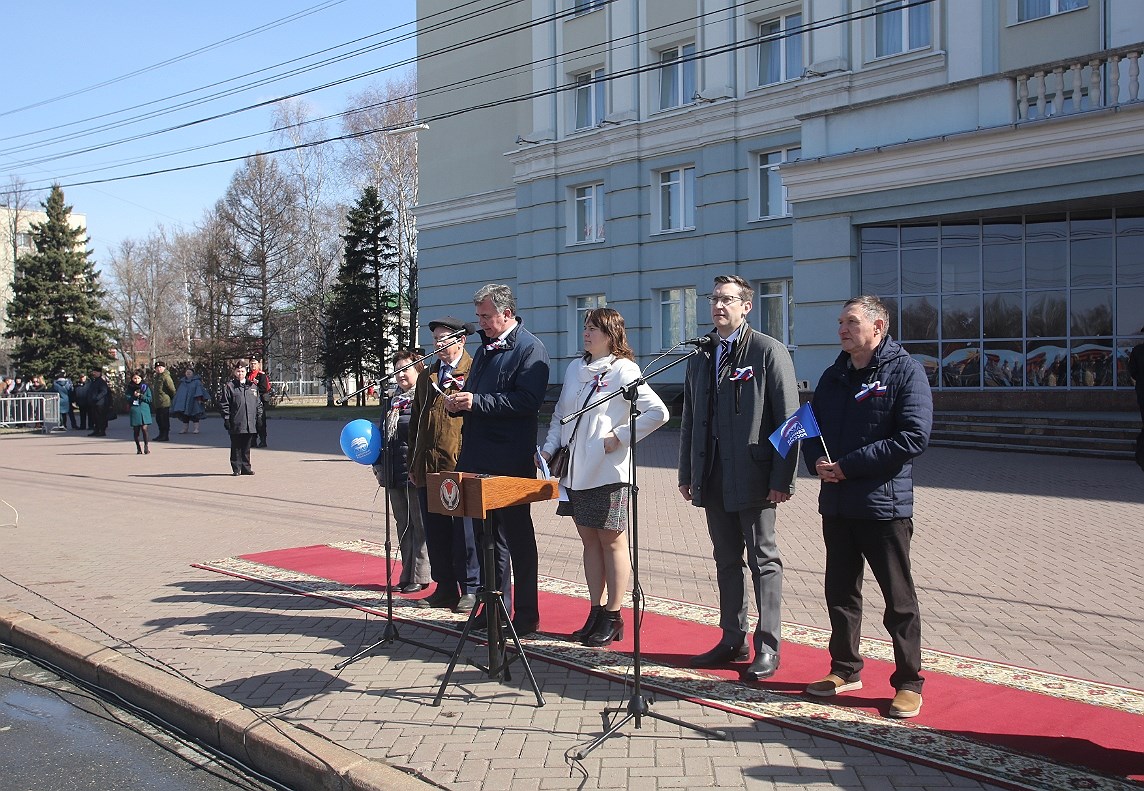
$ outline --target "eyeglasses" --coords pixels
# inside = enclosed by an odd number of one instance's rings
[[[728,306],[738,302],[746,302],[742,297],[730,295],[726,296],[711,295],[706,297],[707,301],[713,305]]]

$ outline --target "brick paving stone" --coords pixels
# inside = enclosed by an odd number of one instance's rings
[[[532,663],[548,705],[538,709],[519,672],[505,685],[459,664],[440,708],[431,706],[449,657],[404,644],[385,648],[337,672],[331,667],[381,637],[384,619],[191,568],[189,563],[257,551],[362,538],[385,539],[373,475],[339,456],[336,423],[271,419],[274,447],[255,456],[256,479],[230,478],[224,437],[216,421],[139,459],[124,438],[4,436],[0,497],[19,511],[18,527],[4,530],[0,601],[153,663],[168,664],[209,689],[327,736],[371,758],[410,768],[449,789],[750,788],[983,789],[991,786],[937,769],[664,697],[652,709],[694,724],[728,729],[730,741],[720,743],[647,717],[638,731],[629,724],[581,763],[587,779],[564,757],[602,732],[602,707],[626,703],[630,688],[538,662]],[[1144,592],[1136,541],[1144,516],[1144,491],[1134,464],[1115,461],[932,448],[919,461],[914,559],[927,647],[1116,684],[1138,685],[1144,661],[1132,636],[1143,631]],[[663,429],[641,445],[640,577],[647,594],[718,606],[703,512],[682,502],[675,487],[674,455],[679,433]],[[822,598],[823,557],[814,480],[800,474],[796,496],[780,508],[778,525],[785,566],[784,620],[824,628],[828,624]],[[569,522],[547,503],[534,506],[543,573],[580,582],[579,542]],[[868,580],[873,595],[862,627],[869,638],[884,638],[877,588]],[[453,651],[455,639],[403,624],[402,635]]]

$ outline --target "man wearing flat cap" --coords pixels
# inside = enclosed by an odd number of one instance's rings
[[[462,417],[445,411],[445,395],[461,391],[473,360],[464,347],[464,324],[452,315],[428,322],[437,349],[437,360],[417,378],[412,405],[408,438],[410,479],[417,488],[424,522],[431,575],[437,586],[428,597],[418,600],[418,606],[450,609],[467,614],[476,604],[476,594],[480,581],[478,547],[469,521],[429,512],[425,477],[430,473],[454,471],[460,454]]]

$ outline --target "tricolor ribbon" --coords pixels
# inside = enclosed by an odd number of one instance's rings
[[[729,377],[729,381],[748,381],[754,378],[753,366],[746,366],[748,367],[736,368],[733,374]]]
[[[864,384],[854,397],[855,401],[860,402],[865,400],[871,396],[881,396],[886,394],[888,390],[887,386],[882,384],[877,380]]]
[[[465,379],[464,374],[455,374],[451,373],[446,375],[443,381],[443,384],[446,388],[450,386],[455,386],[458,390],[463,389]]]
[[[485,345],[484,349],[490,352],[509,348],[506,339],[498,339]]]
[[[405,409],[412,401],[412,396],[406,394],[402,394],[394,397],[391,401],[391,410],[398,411]]]
[[[605,374],[599,373],[594,376],[593,380],[594,388],[597,390],[604,390],[607,386],[607,381],[603,378]]]

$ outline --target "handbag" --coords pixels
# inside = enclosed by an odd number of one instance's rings
[[[578,418],[569,439],[569,443],[556,448],[548,462],[549,473],[556,479],[562,479],[568,474],[571,460],[570,446],[583,416],[583,412]],[[581,408],[586,407],[598,388],[598,382],[590,390]]]

